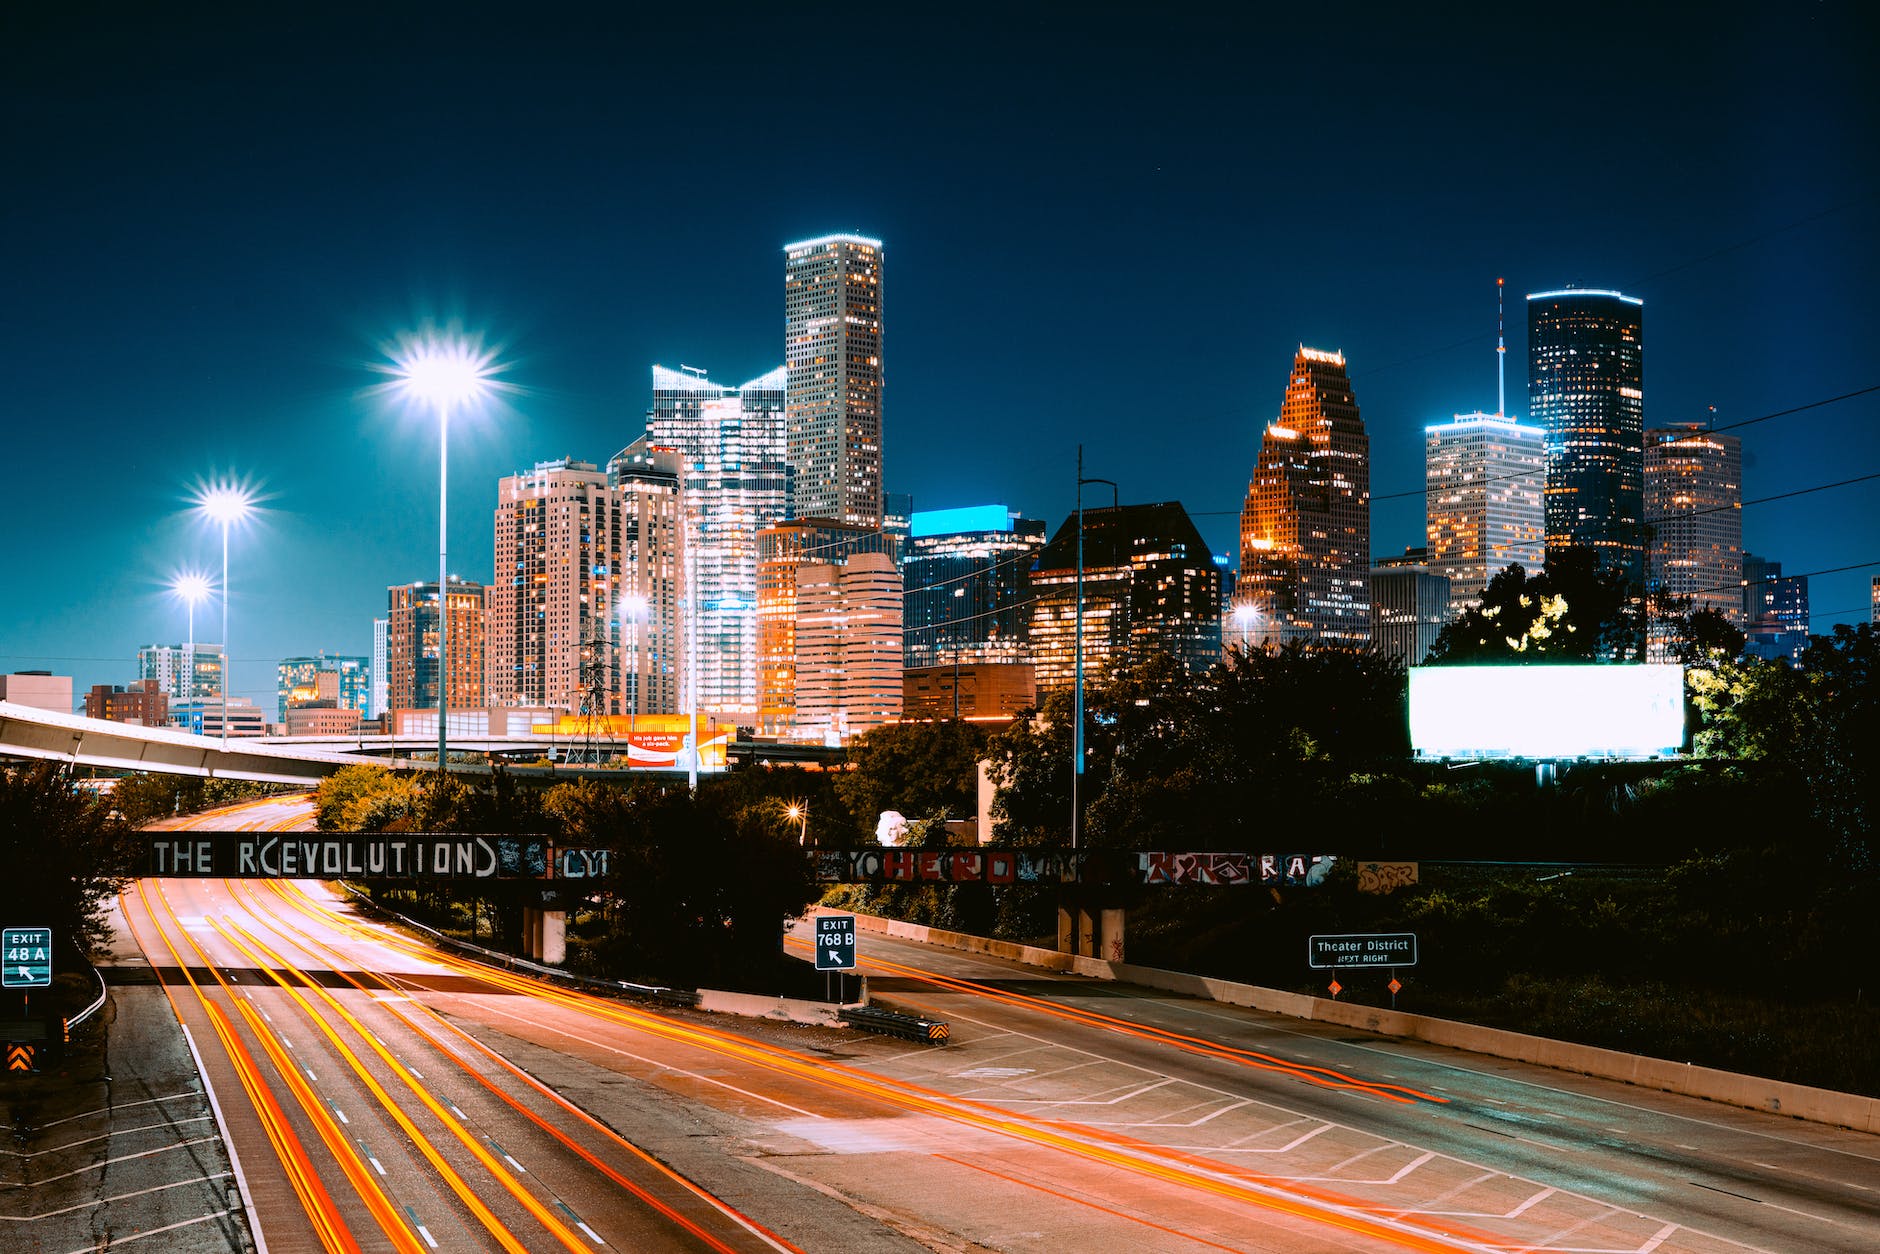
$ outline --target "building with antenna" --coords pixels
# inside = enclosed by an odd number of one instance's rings
[[[1301,641],[1363,645],[1369,642],[1370,500],[1368,439],[1353,395],[1343,354],[1302,347],[1298,348],[1278,420],[1266,428],[1241,517],[1241,562],[1235,608],[1246,607],[1251,623],[1250,639],[1262,645]]]
[[[1644,518],[1642,300],[1617,291],[1573,288],[1527,295],[1530,419],[1546,432],[1545,526],[1548,552],[1576,546],[1594,549],[1603,568],[1620,571],[1633,588],[1643,591],[1647,533]]]

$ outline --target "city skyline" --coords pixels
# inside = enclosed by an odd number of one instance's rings
[[[54,496],[50,525],[8,529],[15,578],[44,601],[8,623],[0,669],[51,668],[89,686],[135,679],[138,646],[186,639],[183,608],[163,591],[174,571],[220,556],[183,513],[189,487],[222,474],[247,478],[269,512],[233,540],[233,692],[271,707],[277,662],[318,651],[363,656],[387,586],[435,579],[435,425],[372,391],[384,344],[430,320],[485,333],[517,388],[489,418],[452,424],[452,571],[481,584],[494,569],[487,521],[500,475],[562,456],[600,463],[637,433],[652,363],[705,362],[720,379],[754,379],[777,365],[784,245],[831,232],[863,232],[894,252],[882,484],[927,510],[997,501],[1054,526],[1070,511],[1077,443],[1090,473],[1120,480],[1123,500],[1181,500],[1215,553],[1234,553],[1239,499],[1297,343],[1344,352],[1372,444],[1372,558],[1398,553],[1422,534],[1423,428],[1494,402],[1493,280],[1505,275],[1510,299],[1571,284],[1637,294],[1651,310],[1643,422],[1654,427],[1714,417],[1721,426],[1868,387],[1876,249],[1864,228],[1876,190],[1873,87],[1859,76],[1850,14],[1724,16],[1695,34],[1665,14],[1637,23],[1640,56],[1675,46],[1645,77],[1586,55],[1597,33],[1564,34],[1538,59],[1524,17],[1422,34],[1408,16],[1376,14],[1350,31],[1352,62],[1406,102],[1389,120],[1305,89],[1309,78],[1275,51],[1231,72],[1234,24],[1190,13],[1161,35],[1138,88],[1107,100],[1102,69],[1134,56],[1133,35],[1096,23],[1056,37],[1028,27],[960,55],[987,100],[935,127],[916,105],[939,87],[917,76],[883,90],[878,138],[846,176],[782,169],[762,195],[708,199],[719,176],[683,169],[678,200],[629,194],[683,148],[753,156],[788,132],[765,112],[768,71],[699,112],[623,113],[669,85],[664,70],[617,107],[584,86],[631,43],[623,26],[582,41],[536,32],[516,46],[386,18],[384,60],[366,57],[337,24],[244,15],[208,32],[130,17],[100,32],[58,15],[10,16],[9,102],[27,195],[7,212],[23,251],[11,281],[25,319],[5,367],[23,464],[57,465],[75,438],[129,472],[111,511],[83,511]],[[1743,429],[1745,500],[1816,486],[1880,467],[1873,394]],[[1744,545],[1800,574],[1880,560],[1880,498],[1872,483],[1744,509]],[[1488,113],[1508,158],[1562,144],[1603,119],[1627,141],[1543,188],[1459,203],[1456,188],[1480,183]],[[1572,69],[1625,91],[1566,120],[1537,93],[1431,86],[1430,65]],[[1301,133],[1342,145],[1356,175],[1339,202],[1258,178]],[[1866,617],[1872,568],[1811,577],[1816,630]],[[632,156],[608,164],[540,138],[587,114]],[[304,198],[306,171],[341,143],[360,173]],[[383,120],[403,108],[432,123],[423,153]],[[754,17],[729,33],[733,47],[774,39],[782,19]],[[79,569],[101,563],[118,574],[108,615]],[[1764,71],[1719,97],[1707,84],[1750,55]],[[501,63],[505,88],[480,101],[465,87]],[[316,89],[340,70],[361,75],[347,101]],[[912,29],[891,17],[883,29],[892,62]],[[1526,361],[1524,318],[1510,318],[1511,361]],[[456,55],[406,64],[435,35]],[[1002,333],[1014,292],[1031,318]],[[296,46],[308,70],[280,63],[274,46]],[[235,118],[214,103],[233,94],[253,105]],[[55,189],[92,188],[81,205]]]

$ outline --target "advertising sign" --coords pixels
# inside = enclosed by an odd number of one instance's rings
[[[1589,664],[1516,666],[1422,666],[1409,669],[1409,722],[1413,747],[1421,757],[1459,759],[1568,759],[1584,757],[1642,759],[1675,755],[1684,741],[1683,668],[1677,665]]]

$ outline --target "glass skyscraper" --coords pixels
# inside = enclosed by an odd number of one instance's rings
[[[1741,591],[1743,572],[1740,440],[1734,435],[1712,432],[1695,423],[1645,432],[1644,464],[1647,520],[1651,537],[1648,552],[1648,589],[1676,598],[1690,597],[1690,611],[1715,609],[1740,628],[1746,624]]]
[[[1448,580],[1451,618],[1480,601],[1488,583],[1505,567],[1518,563],[1531,574],[1538,574],[1544,559],[1545,432],[1501,415],[1477,414],[1457,415],[1451,423],[1426,426],[1426,539],[1428,568]]]
[[[715,383],[698,369],[653,366],[653,401],[647,424],[649,444],[678,453],[697,610],[691,628],[699,700],[704,708],[750,726],[757,710],[757,533],[785,519],[790,505],[785,414],[788,369],[782,366],[738,387]]]
[[[1025,519],[1000,505],[912,513],[910,542],[900,562],[904,580],[905,664],[909,669],[949,663],[1028,662],[1026,588],[1032,559],[1045,542],[1045,522]]]
[[[1546,431],[1545,543],[1549,552],[1572,547],[1592,547],[1603,568],[1620,570],[1634,589],[1644,589],[1646,533],[1644,522],[1642,300],[1613,290],[1569,289],[1531,294],[1527,296],[1530,419]]]
[[[838,234],[786,245],[786,329],[788,460],[794,476],[792,517],[825,519],[870,528],[882,525],[882,241],[854,235]]]

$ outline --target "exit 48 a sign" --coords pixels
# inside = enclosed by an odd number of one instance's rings
[[[13,988],[48,987],[51,982],[52,931],[48,928],[0,928],[0,949],[4,954],[4,970],[0,980],[0,987]]]
[[[815,920],[815,968],[820,971],[850,970],[856,967],[856,946],[853,915],[818,915]]]

